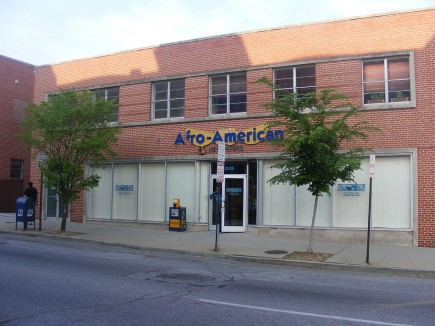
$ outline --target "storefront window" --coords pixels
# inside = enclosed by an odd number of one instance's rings
[[[226,162],[225,163],[225,169],[224,167],[225,174],[246,174],[247,172],[247,162],[245,161],[228,161]],[[217,174],[217,164],[216,162],[212,162],[211,169],[212,174]]]

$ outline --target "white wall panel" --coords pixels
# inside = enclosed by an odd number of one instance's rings
[[[308,190],[308,186],[302,186],[296,188],[296,226],[311,226],[315,198]],[[319,198],[318,203],[315,224],[315,226],[328,227],[332,227],[332,197],[325,194]]]
[[[375,176],[373,180],[373,195],[372,223],[373,227],[386,228],[410,228],[411,204],[411,178],[410,157],[377,157],[375,167]]]
[[[209,192],[209,185],[210,163],[208,162],[200,162],[200,179],[199,183],[200,187],[199,192],[199,218],[198,223],[208,223],[209,205],[210,202],[209,197],[210,193]]]
[[[140,188],[141,186],[140,193],[139,220],[144,221],[150,221],[163,222],[166,220],[165,193],[166,182],[165,173],[165,163],[149,163],[141,165]]]
[[[270,167],[276,163],[275,161],[264,161],[262,175],[263,175],[261,187],[262,187],[262,207],[263,225],[294,225],[295,221],[294,214],[295,210],[294,187],[287,184],[270,185],[267,181],[274,176],[279,174],[280,169],[272,168]]]
[[[89,210],[88,213],[88,218],[95,219],[111,219],[112,201],[112,169],[111,165],[104,165],[97,167],[92,167],[92,174],[96,174],[100,176],[99,184],[98,187],[91,189],[88,195],[89,200],[88,205]]]
[[[113,219],[126,220],[137,220],[137,196],[138,192],[137,177],[137,164],[118,164],[114,165],[113,206]],[[133,185],[133,191],[115,191],[117,185]]]
[[[359,196],[347,196],[347,193],[343,192],[339,192],[337,186],[334,186],[335,213],[334,226],[337,227],[353,227],[360,228],[367,227],[368,205],[369,165],[369,158],[363,158],[360,170],[355,171],[354,178],[355,183],[360,184],[366,184],[366,191],[362,192],[359,192]],[[352,184],[352,182],[344,182],[340,181],[336,184]]]
[[[196,222],[194,217],[195,211],[195,163],[167,163],[167,203],[172,206],[173,199],[178,198],[180,199],[182,207],[186,207],[186,216],[187,222]],[[169,211],[169,205],[167,210]]]
[[[410,156],[404,156],[395,157],[385,156],[377,156],[375,162],[375,176],[373,180],[372,197],[372,227],[377,228],[410,228],[411,216],[411,175]],[[356,171],[355,176],[355,183],[366,184],[366,192],[360,192],[360,196],[346,196],[342,193],[338,192],[336,186],[334,191],[335,201],[335,214],[334,227],[350,227],[367,228],[369,192],[369,159],[365,158],[362,162],[362,170]]]

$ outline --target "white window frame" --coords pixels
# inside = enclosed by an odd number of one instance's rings
[[[175,79],[171,80],[154,82],[152,85],[152,120],[171,119],[177,119],[184,118],[185,102],[185,79]],[[171,100],[180,100],[182,99],[183,101],[183,116],[171,117]],[[183,97],[173,98],[171,98],[171,83],[176,81],[183,81]],[[166,93],[167,91],[166,99],[164,100],[156,100],[156,91],[155,84],[166,83],[167,89]],[[166,117],[158,118],[155,117],[155,104],[159,102],[163,102],[166,101]],[[179,108],[173,108],[176,109],[181,109]]]
[[[229,115],[240,114],[246,114],[247,110],[247,72],[238,72],[234,73],[215,75],[209,77],[209,115],[219,116],[227,114]],[[213,85],[213,81],[212,83],[213,78],[220,77],[224,77],[222,76],[226,76],[226,113],[213,113],[213,97],[217,95],[212,95]],[[230,112],[231,104],[231,95],[235,94],[245,94],[246,98],[245,107],[245,111],[239,112]],[[245,75],[246,80],[245,84],[246,88],[245,92],[241,92],[231,93],[230,88],[231,88],[230,77],[237,75]]]
[[[297,93],[298,88],[302,88],[303,87],[298,87],[297,82],[297,69],[308,67],[313,67],[315,75],[314,74],[315,82],[314,87],[309,86],[303,88],[307,88],[311,87],[313,92],[316,92],[317,87],[316,82],[316,68],[315,64],[311,64],[309,65],[302,65],[286,67],[275,68],[273,71],[273,75],[274,83],[276,83],[276,72],[280,70],[287,70],[291,69],[292,71],[292,82],[293,80],[292,88],[283,88],[283,89],[292,91],[293,93]],[[274,92],[274,98],[276,98],[276,92]]]
[[[108,97],[108,91],[112,89],[118,89],[118,95],[117,100],[116,107],[114,107],[115,111],[114,112],[114,117],[112,121],[109,122],[113,123],[117,123],[119,120],[119,108],[120,88],[118,87],[109,87],[105,88],[95,89],[93,91],[95,98],[97,98],[97,96],[96,92],[100,91],[104,91],[104,98],[106,101],[112,99],[116,97]]]
[[[392,55],[378,58],[363,59],[361,63],[362,79],[362,102],[365,107],[374,108],[372,107],[381,108],[395,108],[414,107],[416,94],[415,93],[415,80],[414,61],[413,54]],[[389,91],[388,82],[391,81],[388,76],[388,60],[393,60],[395,59],[408,59],[409,77],[408,77],[410,85],[410,95],[408,101],[396,102],[391,102],[389,96]],[[374,61],[383,61],[384,69],[384,102],[380,103],[365,103],[365,89],[364,64]]]

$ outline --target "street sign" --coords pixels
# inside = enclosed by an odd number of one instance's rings
[[[221,141],[219,142],[218,143],[218,162],[225,162],[225,143]]]
[[[225,182],[224,181],[224,171],[225,163],[223,162],[217,162],[217,177],[216,182],[221,183]]]
[[[225,143],[221,141],[222,142],[218,142],[218,153],[217,172],[217,180],[215,180],[219,183],[223,183],[224,181],[225,158]]]
[[[370,155],[370,162],[369,166],[370,172],[370,178],[374,178],[375,174],[375,155]]]

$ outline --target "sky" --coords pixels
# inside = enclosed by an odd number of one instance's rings
[[[220,0],[216,1],[208,0],[0,0],[0,54],[21,61],[35,65],[42,65],[108,54],[116,52],[199,38],[298,24],[347,18],[389,12],[431,7],[435,6],[435,0]]]

